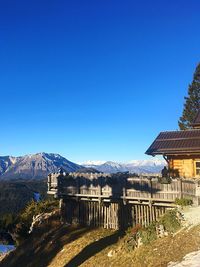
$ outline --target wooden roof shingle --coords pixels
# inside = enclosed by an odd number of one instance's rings
[[[159,134],[155,140],[147,150],[145,154],[151,155],[155,155],[182,154],[199,153],[200,155],[200,129],[193,129],[189,130],[181,131],[176,131],[162,132]],[[199,120],[200,118],[200,113],[199,115]]]

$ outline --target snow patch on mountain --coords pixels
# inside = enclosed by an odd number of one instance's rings
[[[94,161],[96,160],[92,161],[94,160],[87,160],[89,161],[79,162],[78,163],[78,164],[83,166],[83,165],[87,166],[94,165],[101,165],[105,163],[107,161],[98,160]]]

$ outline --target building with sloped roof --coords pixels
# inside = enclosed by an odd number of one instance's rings
[[[168,163],[168,166],[171,171],[171,175],[180,177],[185,178],[200,178],[200,109],[192,125],[191,124],[192,128],[187,130],[181,131],[171,131],[161,132],[150,146],[145,153],[153,156],[158,155],[162,155]]]

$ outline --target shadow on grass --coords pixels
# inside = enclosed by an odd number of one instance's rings
[[[52,230],[51,230],[46,234],[38,233],[34,238],[30,238],[27,240],[14,251],[9,254],[0,264],[0,267],[37,267],[35,266],[42,267],[46,267],[56,255],[62,248],[66,244],[71,242],[80,237],[84,234],[90,230],[87,228],[61,226],[57,228]]]
[[[66,264],[65,267],[75,267],[79,266],[91,257],[98,253],[107,247],[111,245],[116,243],[120,237],[122,237],[125,233],[121,231],[118,231],[113,234],[109,236],[102,238],[99,240],[92,243],[87,246],[77,255]]]

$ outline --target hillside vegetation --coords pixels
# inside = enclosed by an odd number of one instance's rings
[[[44,180],[19,180],[1,181],[0,184],[0,216],[2,216],[5,214],[10,214],[8,213],[16,214],[20,212],[27,204],[30,201],[34,198],[34,192],[39,192],[42,199],[46,198],[47,196],[47,183],[46,179]]]
[[[126,236],[120,238],[120,233],[102,229],[92,229],[88,230],[87,228],[72,227],[57,225],[50,226],[47,231],[43,232],[45,230],[42,229],[28,239],[25,243],[9,254],[7,258],[4,259],[0,265],[2,267],[23,267],[46,266],[57,267],[88,266],[121,266],[150,267],[167,266],[167,263],[171,261],[179,261],[188,253],[199,249],[200,241],[200,234],[199,236],[200,227],[198,226],[188,231],[182,231],[174,236],[171,235],[154,241],[147,245],[144,245],[137,249],[131,251],[127,249],[125,239],[126,241]]]
[[[188,253],[200,249],[200,237],[199,233],[200,229],[198,225],[192,228],[183,228],[175,234],[171,233],[164,237],[150,240],[146,244],[134,249],[134,245],[130,242],[134,234],[135,229],[131,229],[125,233],[117,231],[113,231],[104,229],[91,229],[86,227],[76,226],[69,226],[61,224],[59,220],[54,220],[40,226],[22,244],[18,246],[16,250],[10,253],[0,264],[1,267],[7,266],[14,267],[33,267],[38,266],[42,267],[47,266],[56,267],[91,266],[120,266],[151,267],[166,266],[171,261],[179,261]],[[177,224],[172,229],[179,228]]]

